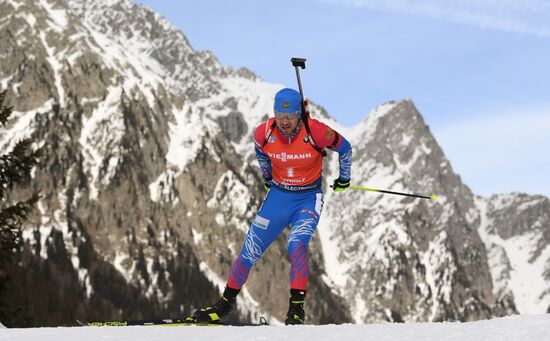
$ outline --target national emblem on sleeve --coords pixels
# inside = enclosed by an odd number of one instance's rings
[[[331,140],[334,136],[334,130],[333,130],[329,127],[327,125],[326,134],[326,138],[327,140]]]

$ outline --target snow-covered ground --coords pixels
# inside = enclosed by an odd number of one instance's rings
[[[399,324],[395,323],[359,325],[289,326],[235,327],[86,327],[12,329],[0,328],[0,339],[12,341],[23,340],[35,340],[48,341],[69,340],[88,341],[104,339],[137,341],[144,340],[180,341],[185,340],[222,340],[226,341],[259,340],[372,340],[380,341],[387,340],[396,340],[401,341],[408,340],[421,341],[436,340],[440,341],[457,340],[465,340],[469,341],[480,340],[516,340],[520,341],[531,340],[550,340],[550,314],[544,315],[521,315],[482,321],[463,323],[411,323]]]

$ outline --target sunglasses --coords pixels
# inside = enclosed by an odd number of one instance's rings
[[[293,119],[297,117],[301,114],[301,111],[297,110],[299,111],[291,112],[281,112],[275,111],[274,114],[275,118],[280,119],[284,119],[285,117],[289,120]]]

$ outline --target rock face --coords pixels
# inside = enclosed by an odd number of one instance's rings
[[[550,213],[550,203],[547,197],[514,193],[503,195],[495,195],[490,198],[476,197],[476,203],[480,210],[480,235],[487,248],[489,266],[494,283],[493,290],[495,297],[498,301],[499,306],[505,307],[516,306],[519,313],[542,313],[550,311],[550,292],[548,285],[550,278]]]
[[[390,195],[369,194],[359,191],[347,193],[345,200],[334,200],[335,194],[329,193],[330,208],[321,228],[323,242],[335,258],[327,270],[337,281],[347,302],[351,303],[355,321],[391,320],[396,321],[414,321],[473,320],[492,316],[494,301],[491,279],[484,246],[477,232],[477,223],[471,219],[477,214],[473,195],[454,172],[412,102],[407,100],[397,103],[387,103],[371,113],[353,132],[355,151],[353,176],[355,183],[370,187],[378,186],[396,191],[427,194],[438,193],[438,202]]]
[[[183,34],[158,15],[127,0],[44,0],[38,1],[6,0],[0,1],[0,39],[1,45],[0,84],[15,111],[10,127],[0,132],[0,151],[5,152],[21,137],[30,137],[46,150],[31,185],[43,194],[37,213],[24,230],[25,246],[20,256],[21,265],[12,268],[7,310],[22,307],[26,315],[18,321],[2,321],[8,325],[60,325],[79,319],[152,318],[162,316],[186,316],[199,306],[215,302],[224,286],[231,263],[240,251],[245,233],[265,195],[251,142],[252,131],[271,112],[273,96],[280,86],[265,83],[248,69],[223,68],[211,53],[193,51]],[[396,321],[471,320],[518,312],[544,312],[550,305],[548,198],[514,194],[487,199],[476,197],[457,177],[411,100],[382,104],[350,131],[339,127],[322,107],[312,104],[313,114],[344,133],[354,147],[353,180],[356,184],[408,192],[439,194],[437,202],[353,191],[326,193],[324,214],[310,249],[312,274],[306,306],[307,323]],[[256,320],[260,314],[281,322],[288,306],[288,260],[284,236],[279,237],[252,271],[234,318]],[[519,271],[530,265],[538,290],[532,294],[518,283]],[[328,180],[336,173],[334,155],[325,164]],[[521,262],[516,259],[515,249],[530,246]],[[11,195],[14,199],[29,189],[16,189]]]

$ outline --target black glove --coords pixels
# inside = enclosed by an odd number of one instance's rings
[[[268,178],[270,179],[265,179],[264,184],[264,189],[267,191],[269,191],[271,188],[273,184],[272,182],[272,178]]]
[[[333,184],[332,187],[335,192],[341,192],[348,188],[350,186],[350,182],[351,180],[344,181],[340,179],[335,179]]]

